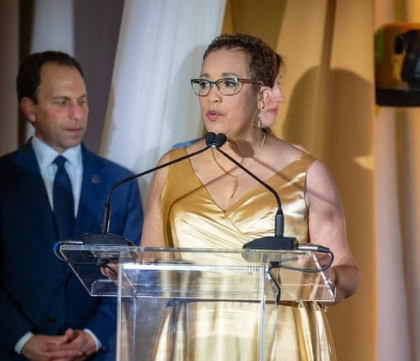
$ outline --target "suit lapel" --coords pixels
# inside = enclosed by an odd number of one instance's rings
[[[36,209],[36,219],[40,223],[43,230],[51,230],[51,234],[46,232],[42,238],[49,246],[57,240],[57,236],[54,217],[48,198],[43,179],[42,179],[38,163],[30,141],[28,141],[22,149],[17,153],[16,164],[21,173],[16,179],[16,186],[21,192],[22,199],[26,204],[26,209]]]
[[[90,232],[98,232],[101,218],[102,216],[102,209],[105,198],[106,190],[106,185],[101,173],[102,164],[96,157],[83,146],[82,147],[83,173],[82,187],[74,233],[75,237],[79,238],[84,234]]]

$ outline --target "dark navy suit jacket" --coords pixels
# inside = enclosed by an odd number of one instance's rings
[[[104,350],[95,355],[96,359],[114,361],[115,357],[114,351],[116,320],[115,299],[100,297],[91,297],[71,270],[69,266],[59,260],[53,253],[53,245],[58,239],[53,215],[31,142],[28,142],[23,148],[0,158],[0,361],[24,359],[15,353],[14,348],[19,339],[29,331],[36,333],[54,335],[61,334],[67,328],[83,329],[88,328],[95,334],[104,346]],[[99,232],[103,205],[108,191],[115,182],[130,175],[129,171],[92,153],[82,146],[83,178],[79,207],[75,226],[74,239],[79,239],[83,234]],[[134,181],[117,188],[112,197],[112,210],[110,231],[115,234],[123,235],[129,240],[138,243],[142,229],[143,216],[137,183]]]

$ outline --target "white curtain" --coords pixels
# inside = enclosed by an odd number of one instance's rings
[[[34,7],[34,14],[33,29],[31,41],[31,53],[49,50],[56,50],[65,52],[74,56],[74,32],[73,25],[74,21],[73,12],[74,7],[73,0],[60,1],[52,0],[35,0]],[[28,122],[26,130],[26,139],[32,136],[34,131],[33,127]]]
[[[31,52],[39,52],[49,50],[59,50],[70,54],[74,54],[74,42],[73,19],[73,0],[60,1],[52,0],[36,0],[35,3],[33,28],[31,48]]]
[[[375,125],[376,183],[377,262],[377,306],[378,322],[377,329],[378,361],[388,361],[397,360],[406,361],[415,360],[411,356],[407,306],[406,287],[404,280],[404,249],[402,245],[401,223],[399,215],[400,211],[398,183],[397,147],[395,109],[383,107],[379,109]]]
[[[413,108],[378,107],[375,125],[376,181],[377,199],[377,252],[378,322],[377,327],[378,361],[420,361],[420,312],[419,308],[420,296],[419,288],[420,270],[418,261],[420,257],[420,238],[418,229],[420,222],[420,169],[419,165],[420,145],[418,138],[420,131],[420,110]],[[380,0],[375,3],[375,30],[385,24],[399,21],[420,22],[420,5],[417,0],[405,0],[397,2],[390,0]]]
[[[153,167],[161,155],[175,143],[197,137],[202,133],[202,124],[197,98],[191,91],[189,80],[199,75],[202,55],[205,48],[214,37],[219,34],[222,24],[225,4],[225,0],[171,0],[125,0],[124,10],[108,105],[104,134],[101,149],[103,155],[137,172]],[[151,175],[140,181],[143,201],[146,201]]]

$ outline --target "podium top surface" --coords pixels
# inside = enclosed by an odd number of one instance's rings
[[[275,294],[277,289],[282,288],[281,300],[322,300],[329,301],[333,300],[334,294],[328,282],[329,275],[327,270],[330,258],[327,254],[320,254],[309,251],[297,251],[237,249],[171,248],[151,248],[127,246],[114,246],[84,245],[68,242],[59,246],[60,254],[70,266],[90,294],[94,296],[128,296],[135,293],[137,297],[160,297],[164,295],[172,297],[184,297],[200,299],[203,295],[217,294],[225,299],[256,299],[262,297],[261,290],[273,288],[271,295]],[[114,269],[118,271],[119,281],[108,279],[101,274],[99,265],[105,262],[115,263]],[[265,283],[272,286],[260,286]]]
[[[299,267],[299,263],[307,263],[309,259],[313,259],[314,253],[310,251],[286,250],[234,249],[206,248],[162,248],[122,246],[82,245],[71,241],[60,245],[60,251],[69,263],[85,262],[87,264],[97,264],[97,259],[108,259],[117,260],[120,262],[134,262],[140,264],[144,264],[162,262],[190,262],[203,265],[236,266],[259,266],[276,262],[280,262],[284,265],[288,264]],[[324,255],[326,261],[330,258]],[[320,268],[316,266],[314,271]]]

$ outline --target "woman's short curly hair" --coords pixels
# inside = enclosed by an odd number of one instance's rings
[[[277,55],[267,44],[260,39],[251,35],[245,34],[238,33],[234,34],[222,34],[214,39],[207,48],[203,56],[203,61],[211,53],[221,49],[232,49],[242,51],[247,56],[249,60],[247,72],[249,77],[253,80],[262,81],[266,86],[273,87],[274,85],[275,79],[279,71],[282,61],[281,57]]]

